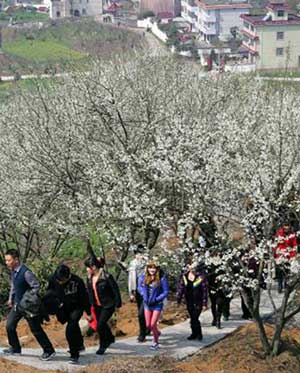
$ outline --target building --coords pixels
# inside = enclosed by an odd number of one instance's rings
[[[170,18],[172,18],[176,17],[180,15],[181,6],[180,4],[180,0],[140,0],[140,13],[143,13],[147,11],[152,11],[156,16],[164,18],[166,15]]]
[[[273,69],[296,68],[300,68],[300,17],[294,14],[290,14],[288,6],[283,0],[271,0],[266,9],[266,15],[241,15],[244,23],[242,31],[243,35],[243,47],[248,50],[248,61],[256,65],[256,69]]]
[[[182,0],[181,7],[182,7],[181,12],[182,17],[188,21],[191,25],[192,30],[200,33],[202,39],[208,42],[217,37],[221,38],[228,38],[231,34],[231,29],[234,27],[242,28],[243,22],[240,17],[243,14],[247,14],[252,7],[247,0]]]
[[[103,13],[102,0],[51,0],[50,13],[50,18],[55,19],[70,17],[75,16],[75,17],[86,16],[97,16]]]

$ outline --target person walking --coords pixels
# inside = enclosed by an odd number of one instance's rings
[[[213,318],[212,325],[218,327],[216,328],[221,329],[221,316],[223,315],[225,321],[227,321],[229,317],[230,300],[229,293],[229,285],[225,286],[220,279],[220,275],[224,275],[222,271],[220,271],[221,260],[218,250],[211,253],[210,263],[207,267],[207,271],[208,291],[211,304],[211,310]]]
[[[108,273],[104,270],[104,259],[98,259],[93,256],[85,260],[85,264],[88,274],[88,280],[87,284],[90,302],[94,308],[97,319],[97,329],[100,339],[100,344],[99,348],[95,353],[99,355],[103,355],[110,344],[115,342],[115,338],[112,333],[108,323],[116,308],[120,308],[122,304],[119,288],[112,275]]]
[[[169,287],[167,279],[165,275],[158,265],[155,261],[149,261],[146,267],[146,271],[139,277],[138,282],[138,290],[143,299],[144,309],[146,324],[147,329],[152,331],[153,335],[153,343],[151,347],[152,350],[159,350],[159,336],[160,334],[157,325],[159,318],[164,306],[163,301],[168,297],[169,291]]]
[[[145,261],[143,258],[142,254],[144,250],[144,246],[140,243],[134,251],[134,258],[129,262],[128,271],[128,288],[130,300],[132,302],[136,302],[137,306],[138,313],[139,329],[139,335],[137,339],[140,344],[146,340],[146,336],[148,332],[145,319],[143,298],[142,297],[138,290],[138,280],[139,276],[143,273],[145,266]]]
[[[298,243],[294,230],[289,222],[284,222],[281,228],[277,231],[275,239],[275,244],[273,249],[273,253],[276,263],[276,276],[278,283],[278,293],[281,293],[286,287],[286,278],[289,271],[289,261],[294,258],[297,254]]]
[[[193,263],[188,267],[188,271],[183,274],[180,278],[178,285],[177,299],[177,303],[180,304],[184,294],[185,297],[187,308],[190,318],[190,322],[192,333],[187,339],[190,340],[197,340],[201,341],[203,338],[200,320],[199,319],[201,312],[207,310],[208,289],[206,276],[197,263]]]
[[[21,312],[19,305],[27,291],[30,291],[38,294],[40,287],[40,285],[36,277],[30,269],[28,268],[20,261],[19,253],[16,249],[11,249],[6,252],[5,257],[6,266],[11,271],[11,280],[8,304],[11,308],[7,318],[6,329],[10,347],[3,350],[4,354],[12,355],[21,354],[21,347],[16,329],[20,320],[24,317],[28,323],[31,331],[43,350],[43,354],[39,358],[45,362],[55,356],[55,351],[49,339],[41,326],[42,319],[42,315],[39,315],[31,317],[27,314]]]
[[[85,349],[79,323],[84,311],[86,312],[88,318],[90,319],[91,313],[91,308],[86,287],[83,280],[76,275],[70,272],[70,268],[66,265],[63,264],[58,266],[53,275],[50,277],[47,292],[43,299],[47,311],[47,305],[51,306],[55,300],[54,297],[59,298],[59,305],[55,315],[61,324],[67,324],[65,332],[67,341],[69,346],[69,351],[71,356],[69,362],[71,364],[77,364],[79,359],[80,352]]]

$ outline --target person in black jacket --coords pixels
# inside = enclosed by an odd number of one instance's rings
[[[47,292],[43,299],[45,305],[52,314],[51,306],[52,308],[54,304],[58,307],[55,311],[58,321],[63,324],[67,323],[66,328],[66,338],[68,343],[71,356],[69,363],[74,364],[78,364],[79,354],[84,348],[83,339],[80,328],[79,323],[84,311],[89,317],[91,313],[89,299],[87,290],[83,280],[79,277],[71,273],[69,267],[63,264],[58,266],[54,274],[50,277]]]
[[[100,344],[99,348],[95,353],[102,356],[111,343],[114,343],[115,339],[108,324],[109,320],[115,311],[116,308],[120,308],[122,304],[119,288],[112,275],[108,273],[104,270],[104,260],[92,256],[84,261],[88,274],[88,290],[90,301],[93,306],[94,307],[97,319],[97,329],[100,339]]]
[[[206,276],[201,267],[196,263],[192,263],[189,267],[187,272],[183,273],[180,278],[178,284],[177,301],[178,305],[180,304],[183,296],[185,296],[186,303],[188,312],[190,316],[190,321],[192,333],[187,339],[190,340],[194,340],[198,339],[200,342],[203,338],[201,324],[199,319],[201,312],[207,310],[208,286]]]
[[[6,266],[11,271],[11,285],[8,304],[11,308],[7,318],[6,331],[7,329],[8,340],[10,347],[3,350],[4,353],[10,355],[17,355],[21,354],[21,344],[20,344],[16,329],[19,322],[23,317],[27,320],[31,331],[34,336],[43,349],[43,353],[40,358],[41,360],[45,361],[49,360],[55,355],[55,351],[49,339],[41,326],[42,319],[41,315],[33,315],[31,316],[22,312],[21,308],[19,307],[26,293],[31,290],[32,292],[37,294],[39,293],[40,285],[36,277],[20,260],[18,251],[14,249],[11,249],[6,252],[5,257]]]

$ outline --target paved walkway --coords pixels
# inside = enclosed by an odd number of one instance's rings
[[[161,349],[156,352],[150,351],[151,337],[148,337],[148,341],[142,344],[138,344],[135,337],[120,339],[107,350],[104,356],[96,356],[97,346],[88,348],[81,354],[80,365],[74,366],[68,364],[69,355],[66,349],[57,349],[57,354],[53,360],[46,362],[42,362],[38,358],[42,351],[39,349],[29,349],[23,348],[21,356],[5,356],[0,349],[0,356],[18,363],[28,365],[43,370],[61,370],[65,372],[70,372],[87,365],[100,363],[110,358],[118,356],[150,357],[156,354],[166,354],[177,359],[182,359],[197,352],[203,348],[212,344],[220,340],[240,326],[249,322],[240,319],[241,315],[240,299],[238,298],[231,301],[231,316],[229,321],[223,322],[221,331],[211,325],[212,318],[210,310],[206,311],[201,315],[201,319],[203,330],[203,341],[187,341],[186,339],[190,332],[189,322],[188,320],[179,324],[162,329],[162,334],[160,339],[161,345]],[[261,315],[269,315],[272,311],[266,292],[263,292],[261,304]],[[274,294],[276,298],[276,303],[279,304],[280,300],[279,296]]]

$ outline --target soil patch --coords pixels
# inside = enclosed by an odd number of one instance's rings
[[[300,328],[289,329],[283,333],[283,341],[284,339],[283,351],[280,355],[272,359],[265,359],[263,351],[260,344],[258,333],[254,324],[249,324],[240,328],[220,342],[212,346],[207,348],[200,353],[192,357],[190,361],[184,362],[177,365],[185,373],[274,373],[291,372],[296,373],[300,373]],[[273,335],[273,327],[268,325],[267,332],[269,336]]]

